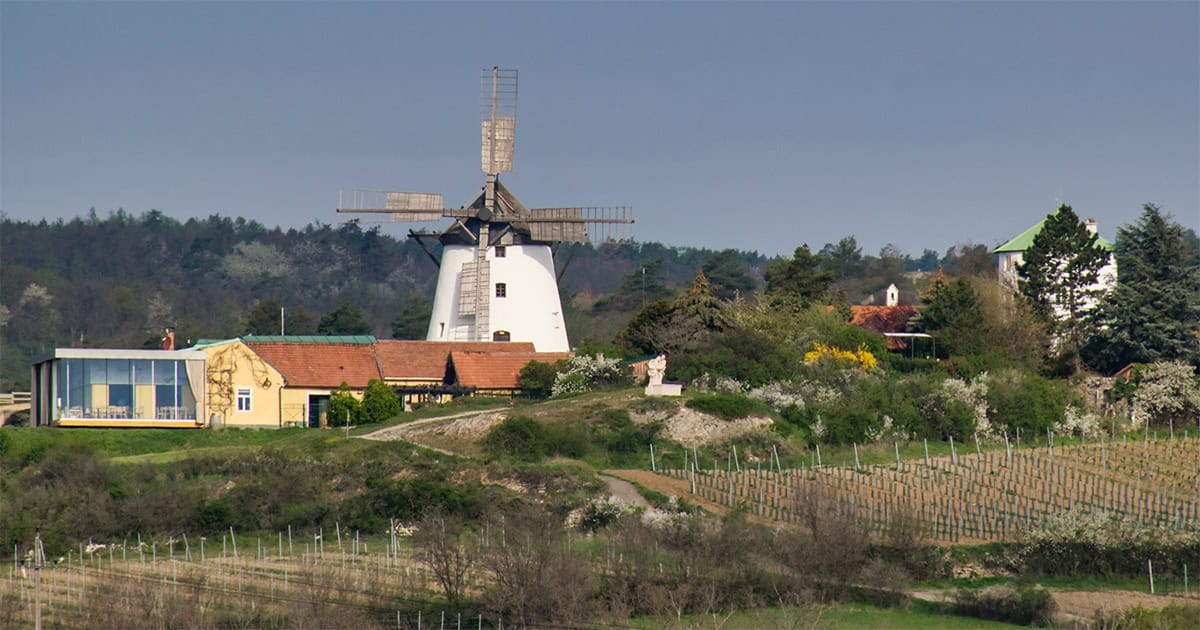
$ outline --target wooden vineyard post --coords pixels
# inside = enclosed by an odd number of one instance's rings
[[[923,440],[924,444],[924,459],[926,468],[930,467],[930,461],[928,447],[928,443],[927,438]]]
[[[952,463],[954,466],[958,464],[954,442],[952,434],[949,438],[950,449],[951,449]]]
[[[978,436],[978,432],[974,432],[974,439],[978,457],[982,457],[981,452]]]
[[[857,443],[852,443],[852,445],[855,461],[855,468],[856,472],[860,467],[860,464],[857,447]]]
[[[650,460],[652,472],[657,472],[653,444],[652,441],[649,445],[650,456]]]
[[[901,467],[901,462],[898,447],[898,442],[894,442],[895,453],[896,461],[896,471],[899,472]]]

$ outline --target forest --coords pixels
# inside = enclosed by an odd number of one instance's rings
[[[383,338],[424,338],[437,269],[416,243],[352,225],[311,224],[300,229],[271,228],[251,219],[218,216],[180,221],[156,209],[137,215],[119,209],[102,217],[94,210],[68,221],[16,221],[0,215],[0,390],[28,390],[28,365],[34,357],[56,346],[156,348],[165,327],[175,327],[181,347],[189,340],[278,332],[280,307],[284,309],[288,334],[327,332],[370,333]],[[677,247],[654,243],[625,243],[564,247],[555,252],[562,274],[561,289],[569,332],[586,331],[609,342],[644,305],[669,297],[688,286],[698,269],[704,269],[721,299],[752,295],[764,286],[764,270],[776,260],[755,252]],[[977,275],[995,273],[987,246],[976,244],[950,246],[943,256],[927,248],[915,259],[889,244],[876,256],[864,254],[852,235],[817,250],[823,265],[837,280],[833,283],[856,303],[880,293],[892,281],[907,289],[940,265],[949,272]],[[901,296],[915,302],[916,292],[906,291]]]

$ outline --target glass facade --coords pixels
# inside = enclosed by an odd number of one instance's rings
[[[133,419],[156,420],[193,420],[197,419],[196,396],[189,378],[187,368],[188,360],[178,359],[69,358],[55,360],[53,394],[55,419]]]

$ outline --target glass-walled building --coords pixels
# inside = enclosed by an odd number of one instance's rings
[[[128,350],[57,348],[52,357],[34,364],[32,368],[32,418],[36,425],[111,427],[158,427],[203,426],[205,418],[206,353],[195,350]]]

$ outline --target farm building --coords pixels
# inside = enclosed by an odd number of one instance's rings
[[[34,423],[42,425],[110,427],[193,427],[218,426],[265,428],[296,426],[321,427],[327,424],[325,413],[331,394],[344,383],[359,397],[371,380],[380,380],[397,390],[405,404],[428,401],[441,402],[453,396],[473,394],[512,395],[519,393],[517,374],[531,360],[557,361],[570,353],[536,353],[531,342],[446,342],[379,340],[371,335],[351,336],[250,336],[218,340],[201,340],[188,350],[57,349],[52,356],[33,365]],[[455,355],[463,370],[455,368]]]

